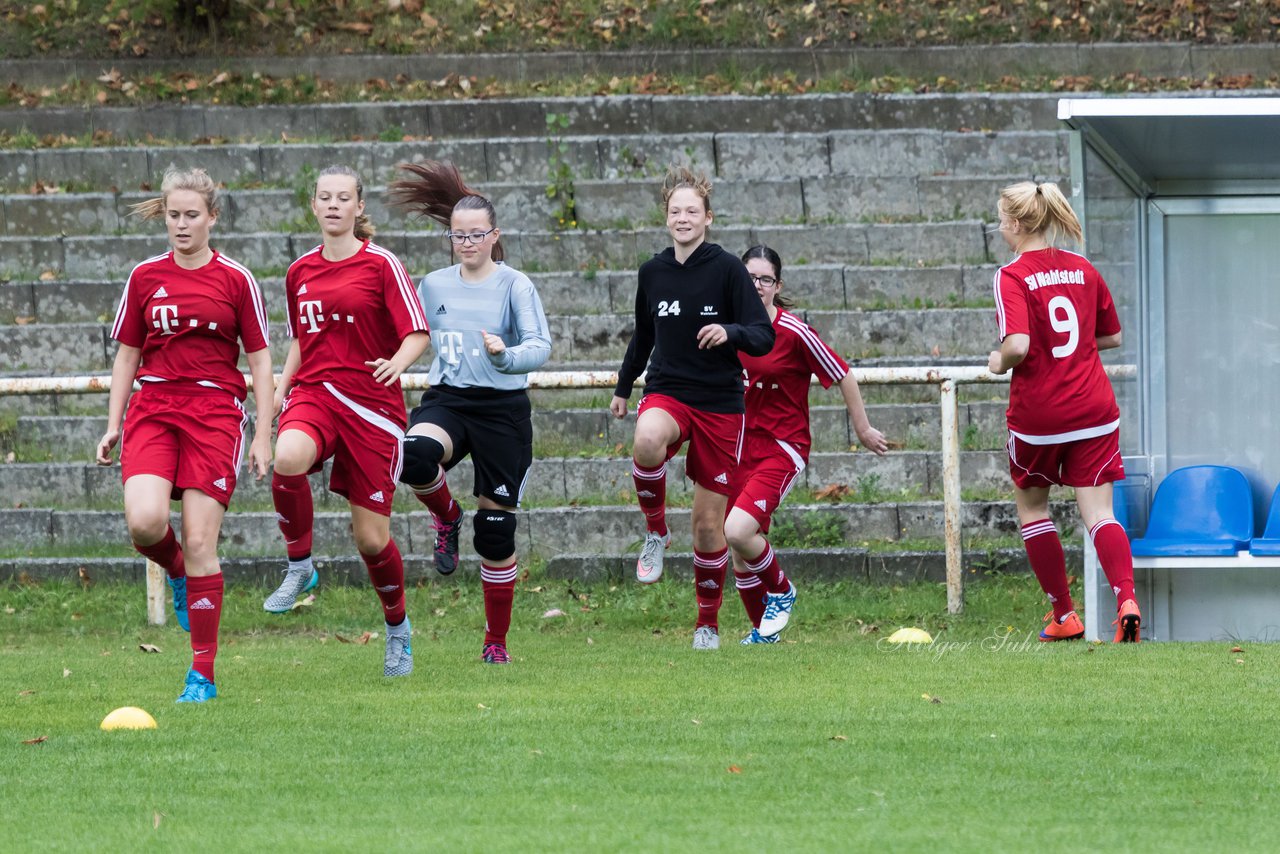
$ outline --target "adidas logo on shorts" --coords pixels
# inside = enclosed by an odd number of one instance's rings
[[[167,292],[162,285],[153,295],[153,299],[165,298],[169,297],[168,296]]]
[[[712,589],[718,589],[719,585],[712,579],[705,579],[696,585],[701,588]]]
[[[214,610],[214,606],[207,597],[204,597],[189,605],[189,610]]]
[[[637,492],[637,496],[641,498],[652,498],[656,497],[656,494],[648,490],[642,490]]]
[[[754,504],[763,512],[767,512],[767,502],[763,499],[755,500]]]
[[[213,483],[214,487],[220,490],[225,491],[227,488],[226,477],[217,479]]]
[[[374,501],[381,503],[385,503],[385,498],[383,492],[380,490],[373,493],[369,496],[369,500]]]
[[[725,473],[721,472],[723,473],[718,474],[714,479],[716,483],[724,484],[728,484],[728,479]]]
[[[507,488],[505,484],[501,484],[494,489],[494,494],[499,496],[506,497],[510,497]]]

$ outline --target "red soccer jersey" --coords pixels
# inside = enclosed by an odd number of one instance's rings
[[[789,444],[807,461],[811,442],[808,396],[811,376],[815,374],[825,389],[842,380],[849,370],[847,363],[828,346],[809,325],[790,312],[780,309],[774,321],[775,342],[771,351],[761,357],[739,353],[744,369],[745,399],[747,430],[760,432]]]
[[[289,336],[299,340],[301,362],[293,383],[300,385],[331,383],[335,388],[366,405],[385,408],[405,423],[404,399],[399,380],[387,387],[376,381],[366,361],[393,357],[405,337],[415,332],[429,332],[427,321],[415,290],[401,262],[392,252],[368,241],[352,257],[336,262],[324,259],[321,245],[298,258],[288,269],[285,286]]]
[[[137,378],[142,382],[192,382],[225,389],[242,401],[246,396],[246,382],[237,366],[241,341],[246,354],[268,347],[268,326],[261,293],[251,271],[214,250],[210,262],[192,271],[175,264],[172,251],[143,261],[131,273],[120,302],[111,335],[117,341],[143,350]]]
[[[1021,333],[1031,337],[1027,358],[1013,369],[1007,420],[1010,431],[1032,444],[1053,444],[1104,435],[1118,428],[1119,413],[1115,396],[1098,354],[1095,337],[1118,334],[1121,328],[1115,306],[1103,278],[1082,255],[1058,249],[1046,249],[1023,253],[995,273],[994,286],[1000,337]]]

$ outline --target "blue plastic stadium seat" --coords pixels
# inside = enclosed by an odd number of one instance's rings
[[[1152,505],[1145,537],[1132,541],[1132,553],[1136,556],[1160,557],[1171,556],[1233,556],[1239,551],[1248,549],[1253,531],[1253,500],[1250,485],[1242,473],[1230,467],[1206,465],[1181,468],[1170,473],[1159,485]]]
[[[1254,538],[1249,546],[1252,554],[1263,556],[1275,556],[1280,555],[1280,487],[1277,487],[1269,506],[1264,531],[1261,537]]]

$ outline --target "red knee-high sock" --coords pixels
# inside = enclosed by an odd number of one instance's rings
[[[1133,573],[1133,562],[1129,540],[1121,524],[1114,519],[1103,519],[1089,531],[1100,562],[1116,597],[1117,607],[1125,601],[1132,599],[1136,601]]]
[[[311,554],[314,511],[308,475],[283,475],[275,473],[272,480],[272,495],[278,523],[285,540],[288,557],[292,560],[299,560],[307,557]]]
[[[157,543],[147,546],[133,543],[135,549],[141,554],[164,568],[169,578],[176,579],[185,576],[185,561],[183,551],[171,526],[168,526],[163,538]]]
[[[443,522],[454,522],[461,513],[461,509],[451,494],[446,479],[442,473],[437,484],[419,489],[414,487],[412,491],[421,503],[438,519]]]
[[[694,559],[695,593],[698,611],[695,627],[710,626],[718,631],[718,615],[723,596],[723,589],[729,557],[727,547],[717,552],[705,552],[694,549]]]
[[[1022,527],[1024,545],[1033,571],[1052,605],[1055,619],[1060,619],[1073,610],[1074,606],[1070,595],[1065,563],[1065,556],[1056,528],[1050,519],[1034,521]]]
[[[633,479],[640,508],[645,516],[648,531],[664,535],[668,533],[665,517],[666,479],[666,462],[653,469],[646,468],[633,460]]]
[[[394,539],[389,539],[387,545],[376,555],[360,554],[366,564],[371,582],[381,601],[387,625],[397,626],[405,620],[404,572],[402,558]]]
[[[218,645],[218,637],[224,590],[224,577],[220,571],[211,575],[189,577],[187,583],[188,604],[190,623],[190,641],[193,653],[192,667],[211,682],[215,682],[214,666]]]
[[[758,573],[768,593],[777,594],[786,593],[790,588],[790,582],[783,571],[772,547],[766,539],[765,549],[756,558],[745,561],[746,567],[750,572]]]
[[[758,628],[765,609],[765,589],[763,583],[757,574],[749,572],[739,572],[736,568],[734,572],[735,584],[752,627]]]
[[[518,569],[515,561],[506,566],[496,567],[482,561],[481,566],[481,575],[486,621],[484,644],[497,643],[505,645],[511,621],[514,590]]]

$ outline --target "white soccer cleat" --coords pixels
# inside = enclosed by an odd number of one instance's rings
[[[720,644],[718,632],[713,628],[709,626],[700,626],[695,629],[692,645],[693,650],[718,650]]]
[[[646,533],[641,554],[636,564],[636,578],[641,583],[650,584],[659,580],[662,576],[665,551],[669,546],[671,537],[669,531],[665,536],[652,532]]]
[[[765,610],[758,630],[760,635],[767,637],[778,635],[787,625],[794,607],[796,596],[796,589],[794,583],[790,583],[788,591],[781,594],[767,594]]]

